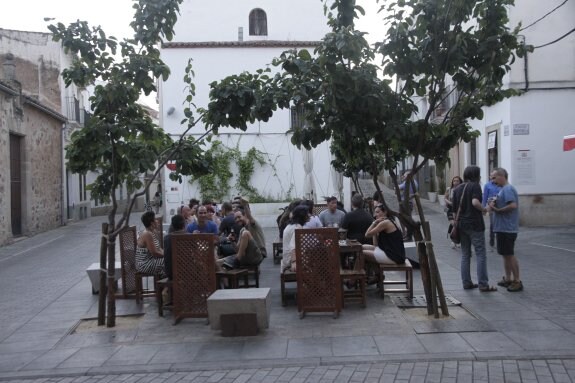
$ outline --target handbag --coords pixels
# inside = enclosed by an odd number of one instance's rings
[[[460,199],[458,209],[454,219],[453,227],[449,235],[452,242],[456,244],[460,244],[461,240],[458,223],[463,199],[467,185],[468,184],[466,184],[463,190],[462,195]]]

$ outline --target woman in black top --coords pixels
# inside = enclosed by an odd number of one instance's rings
[[[373,245],[363,245],[363,252],[367,262],[376,263],[401,264],[405,263],[405,250],[402,237],[402,233],[393,220],[393,218],[388,217],[388,212],[382,204],[375,207],[375,219],[366,232],[364,236],[373,238]]]

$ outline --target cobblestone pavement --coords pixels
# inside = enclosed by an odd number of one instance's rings
[[[424,201],[424,211],[431,225],[434,247],[445,291],[455,304],[449,306],[450,315],[437,319],[428,316],[423,308],[401,308],[395,297],[380,298],[372,286],[368,290],[367,308],[347,303],[338,320],[325,315],[309,315],[300,321],[294,302],[281,306],[279,292],[279,267],[268,257],[262,264],[261,286],[272,288],[271,326],[254,337],[223,338],[202,319],[187,319],[174,326],[171,313],[158,318],[155,300],[148,298],[139,306],[132,300],[117,300],[118,325],[112,329],[90,325],[97,312],[97,297],[91,294],[91,285],[84,269],[98,259],[101,216],[81,221],[0,248],[0,380],[47,382],[195,382],[273,382],[277,381],[344,382],[572,382],[575,378],[575,296],[570,282],[575,272],[575,226],[535,228],[521,228],[517,249],[525,290],[519,293],[510,293],[501,288],[493,294],[461,289],[459,251],[451,249],[445,235],[447,222],[440,206]],[[502,276],[502,260],[493,252],[488,252],[488,269],[492,285]],[[414,271],[415,295],[423,294],[419,271]],[[278,230],[270,228],[266,232],[269,250]]]
[[[575,381],[575,360],[488,360],[486,361],[451,361],[400,363],[380,363],[311,367],[260,368],[225,370],[203,370],[183,372],[146,373],[41,378],[32,380],[9,380],[13,382],[54,383],[174,383],[180,382],[187,383],[205,382],[216,383],[240,383],[255,382],[262,383],[285,382],[298,383],[311,382],[366,383],[389,382],[423,382],[427,383],[442,382],[487,382],[491,383],[516,382],[532,383],[571,382]]]

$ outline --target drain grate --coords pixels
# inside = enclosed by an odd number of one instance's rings
[[[413,299],[409,299],[408,297],[404,296],[391,296],[392,301],[397,307],[404,308],[423,307],[427,307],[427,301],[425,295],[414,295]],[[456,299],[450,295],[445,295],[446,302],[448,306],[461,306],[461,302]]]

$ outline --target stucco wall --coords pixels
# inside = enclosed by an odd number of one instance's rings
[[[554,195],[540,194],[530,195],[521,195],[519,199],[520,213],[520,225],[525,226],[567,225],[571,225],[575,223],[575,209],[573,209],[575,202],[575,194],[554,194]]]

